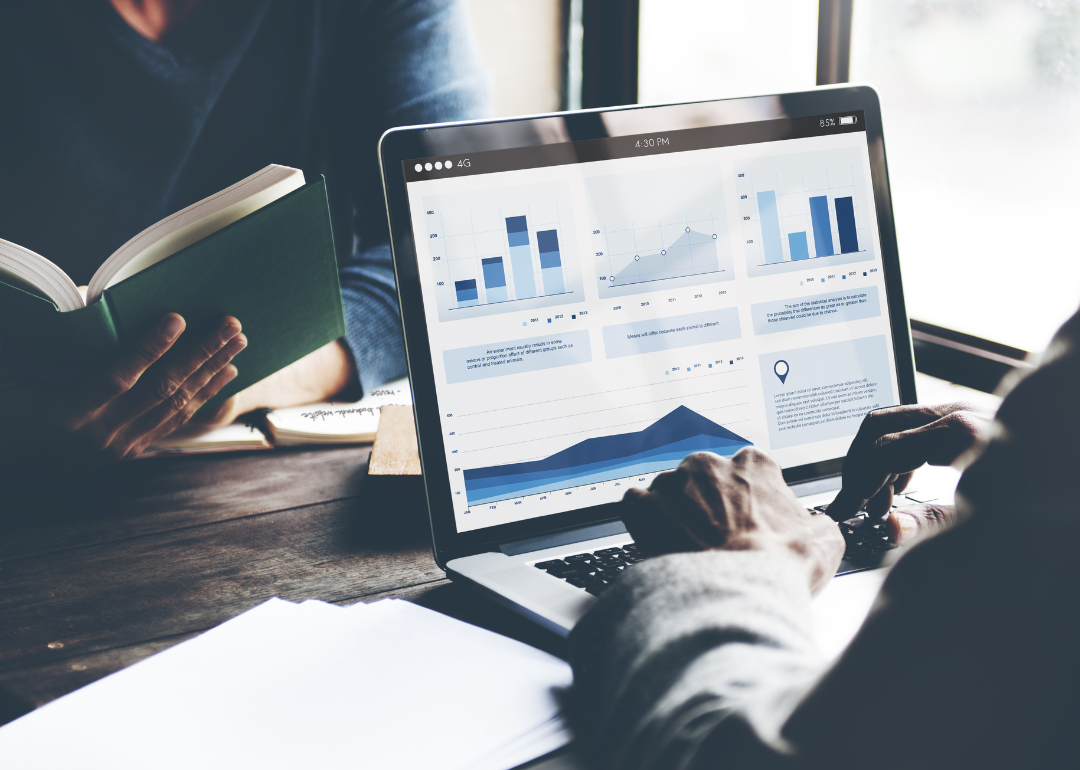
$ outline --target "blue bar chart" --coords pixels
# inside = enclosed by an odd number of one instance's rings
[[[828,200],[826,196],[812,196],[809,200],[813,229],[816,256],[821,257],[834,255],[828,205]]]
[[[582,296],[580,269],[574,251],[572,206],[568,185],[561,181],[506,188],[499,188],[425,198],[423,216],[428,238],[423,242],[434,271],[434,291],[438,298],[440,320],[447,321],[561,304]]]
[[[856,223],[853,204],[851,196],[842,198],[836,198],[834,202],[835,207],[841,254],[859,252]]]
[[[504,267],[502,256],[481,259],[484,276],[484,281],[488,302],[503,302],[508,300]]]
[[[759,211],[761,236],[766,264],[774,264],[784,261],[780,232],[780,225],[775,191],[770,190],[757,193],[758,211]]]
[[[515,279],[515,299],[526,299],[536,296],[536,290],[527,220],[525,216],[506,217],[506,230],[513,272]]]
[[[806,231],[792,232],[788,236],[791,259],[793,261],[805,260],[810,258],[808,249]]]
[[[557,230],[537,231],[537,237],[542,277],[545,295],[553,295],[563,293],[565,289],[562,270],[562,264],[560,255]]]
[[[771,156],[741,161],[736,164],[736,185],[744,237],[744,252],[748,276],[755,277],[793,270],[873,259],[873,214],[867,198],[867,172],[863,148],[853,147]]]
[[[477,285],[475,279],[469,279],[455,282],[455,288],[458,307],[467,307],[474,306],[479,304]]]

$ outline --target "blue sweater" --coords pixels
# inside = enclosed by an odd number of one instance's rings
[[[489,112],[487,79],[479,64],[463,0],[206,0],[180,25],[157,44],[142,37],[118,16],[107,0],[40,0],[16,3],[0,2],[0,237],[36,251],[59,265],[80,286],[125,241],[152,223],[273,163],[302,168],[309,180],[323,173],[327,179],[347,325],[346,339],[365,391],[406,372],[376,145],[380,134],[389,127],[481,117]]]

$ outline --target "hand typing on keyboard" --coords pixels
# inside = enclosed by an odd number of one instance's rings
[[[963,402],[931,406],[900,406],[876,410],[866,416],[843,464],[843,487],[826,512],[840,524],[850,547],[857,542],[856,550],[867,544],[872,546],[885,535],[892,544],[909,544],[929,531],[953,523],[956,510],[951,506],[920,505],[897,508],[893,503],[894,496],[906,488],[914,471],[925,464],[942,466],[954,464],[967,452],[980,444],[985,438],[992,416],[978,411]]]
[[[897,508],[893,498],[905,490],[913,472],[924,464],[950,465],[983,440],[991,418],[961,403],[937,406],[906,406],[877,410],[867,415],[844,461],[843,488],[831,504],[804,510],[783,480],[779,467],[769,455],[751,446],[729,460],[707,453],[690,454],[676,470],[658,476],[647,491],[630,488],[621,504],[621,517],[637,543],[538,563],[534,566],[598,596],[628,567],[649,555],[702,550],[768,550],[798,562],[805,570],[812,590],[819,590],[835,572],[841,556],[853,570],[879,565],[884,552],[898,545],[908,545],[929,531],[951,524],[955,518],[954,507],[922,504]]]
[[[772,457],[756,447],[746,447],[729,460],[710,453],[691,453],[676,470],[656,476],[648,490],[629,489],[620,505],[620,517],[642,552],[651,555],[700,550],[769,551],[793,563],[805,574],[811,591],[820,590],[835,573],[846,546],[837,525],[825,516],[811,516],[785,484],[780,467]]]

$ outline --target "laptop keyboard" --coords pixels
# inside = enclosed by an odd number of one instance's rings
[[[603,548],[589,553],[574,554],[563,558],[533,563],[534,567],[589,593],[598,596],[609,586],[629,567],[643,560],[636,544],[631,543],[620,547]],[[886,552],[896,547],[889,540],[884,524],[871,522],[864,511],[854,518],[840,523],[840,528],[846,543],[844,561],[838,574],[872,568],[880,565]],[[813,515],[824,514],[828,504],[806,509]]]
[[[598,595],[618,578],[625,569],[642,560],[636,544],[629,544],[621,547],[604,548],[591,553],[574,554],[561,559],[550,560],[536,563],[532,566],[547,572],[547,573],[591,594]]]

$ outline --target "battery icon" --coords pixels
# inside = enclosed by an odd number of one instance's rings
[[[844,116],[839,118],[839,123],[841,126],[848,125],[854,125],[857,121],[857,116]]]

